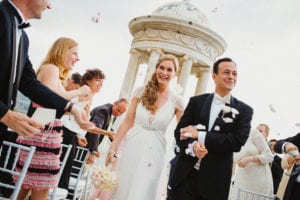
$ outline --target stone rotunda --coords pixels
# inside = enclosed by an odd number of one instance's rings
[[[209,28],[206,16],[196,7],[187,0],[177,2],[172,2],[161,6],[153,11],[151,15],[138,17],[131,20],[129,24],[129,28],[133,38],[130,51],[130,59],[121,90],[120,97],[130,98],[136,79],[140,64],[145,64],[148,66],[145,78],[145,83],[150,78],[161,55],[170,53],[176,56],[179,60],[180,67],[178,71],[178,77],[177,82],[182,88],[182,94],[184,94],[190,74],[194,76],[198,79],[194,94],[196,95],[207,91],[206,89],[211,67],[216,58],[222,55],[226,48],[226,43],[223,38]]]

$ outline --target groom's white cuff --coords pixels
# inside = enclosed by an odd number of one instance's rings
[[[207,132],[205,131],[199,131],[198,134],[198,141],[203,144],[205,144],[205,139]]]

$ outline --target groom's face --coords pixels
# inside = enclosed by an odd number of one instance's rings
[[[227,93],[231,91],[234,87],[236,83],[237,79],[237,74],[236,65],[232,62],[225,61],[227,62],[223,62],[219,63],[218,70],[217,74],[213,73],[213,79],[215,83],[216,87],[216,91],[220,91],[222,93]]]

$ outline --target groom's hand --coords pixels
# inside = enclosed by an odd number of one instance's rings
[[[205,145],[199,142],[195,142],[193,145],[193,150],[196,157],[200,159],[204,158],[208,152],[208,151],[205,146]]]

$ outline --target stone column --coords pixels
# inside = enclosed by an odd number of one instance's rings
[[[197,73],[196,77],[198,78],[197,85],[195,91],[195,95],[198,95],[206,92],[207,85],[208,83],[208,79],[210,74],[209,71],[210,73],[210,68],[206,67],[201,67],[200,70],[201,71]]]
[[[129,99],[134,86],[138,70],[139,62],[139,58],[141,55],[141,53],[135,49],[131,49],[130,52],[131,55],[130,58],[123,82],[120,93],[120,97],[126,98]]]
[[[147,50],[150,51],[150,57],[148,63],[148,67],[147,71],[144,81],[145,85],[151,77],[153,73],[155,70],[156,65],[159,59],[161,54],[162,54],[162,50],[158,48],[152,48]]]
[[[185,93],[188,80],[189,76],[190,76],[191,70],[193,63],[193,58],[190,57],[186,55],[182,58],[184,59],[179,76],[177,81],[178,83],[182,88],[182,95],[184,95],[184,93]]]

